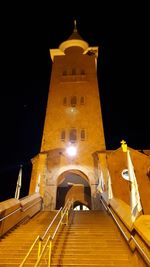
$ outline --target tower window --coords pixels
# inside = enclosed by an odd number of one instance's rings
[[[81,71],[81,75],[85,75],[85,71],[82,69]]]
[[[85,99],[82,95],[80,99],[80,104],[83,105],[85,104]]]
[[[66,76],[67,75],[67,71],[65,69],[62,74],[64,76]]]
[[[74,67],[72,70],[72,75],[76,75],[76,69]]]
[[[61,141],[65,141],[65,135],[66,137],[65,130],[62,130],[61,133]]]
[[[80,135],[81,139],[81,141],[84,141],[85,139],[85,129],[81,129]]]
[[[77,130],[73,128],[73,129],[70,130],[69,139],[69,140],[71,143],[75,143],[77,139]]]
[[[72,96],[71,99],[71,106],[74,107],[75,107],[77,103],[77,99],[76,96]]]
[[[63,105],[66,106],[67,104],[67,97],[64,97],[63,101]]]

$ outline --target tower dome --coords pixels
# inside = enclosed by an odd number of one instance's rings
[[[67,40],[63,42],[59,45],[59,49],[63,52],[65,52],[65,50],[71,47],[79,47],[83,49],[84,51],[88,49],[89,45],[86,41],[84,41],[77,31],[76,20],[74,22],[74,28],[73,32]]]

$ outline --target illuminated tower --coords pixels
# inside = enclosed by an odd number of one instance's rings
[[[105,152],[105,143],[98,85],[97,76],[97,67],[98,47],[89,47],[88,43],[82,39],[77,30],[75,22],[73,34],[65,41],[60,44],[58,49],[50,49],[50,54],[52,61],[52,69],[44,128],[40,153],[32,160],[33,166],[32,173],[32,177],[30,185],[30,193],[34,192],[38,181],[40,180],[40,192],[44,198],[44,205],[45,209],[52,209],[64,204],[67,198],[73,197],[75,203],[82,203],[93,209],[97,208],[96,199],[96,190],[98,179],[99,152]]]

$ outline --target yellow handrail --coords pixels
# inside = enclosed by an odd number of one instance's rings
[[[50,247],[49,251],[49,255],[48,259],[51,259],[51,253],[52,243],[51,236],[49,235],[44,245],[41,253],[35,265],[33,266],[35,267],[39,265],[37,264],[39,264],[46,249],[48,243],[50,240],[50,245],[49,249]],[[48,266],[50,266],[49,264]]]
[[[51,266],[51,262],[52,246],[52,241],[53,241],[58,230],[60,225],[61,225],[63,219],[66,214],[67,217],[66,224],[68,224],[68,212],[71,208],[72,206],[72,202],[69,200],[68,200],[65,205],[63,209],[62,210],[62,214],[61,218],[58,223],[52,236],[50,235],[49,235],[45,244],[44,245],[40,255],[38,259],[37,260],[36,265],[35,263],[34,267],[37,267],[39,264],[46,249],[48,242],[50,242],[49,245],[48,261],[47,267],[50,267]]]
[[[38,257],[39,259],[41,248],[41,240],[42,242],[44,238],[50,228],[56,219],[62,209],[62,207],[61,207],[51,222],[47,228],[43,236],[41,237],[39,234],[33,242],[27,253],[25,257],[19,266],[20,267],[22,267],[28,258],[37,242],[38,241],[39,241],[38,252]]]
[[[45,231],[42,237],[39,234],[36,238],[29,249],[25,257],[19,266],[20,267],[24,266],[24,265],[32,251],[35,245],[39,242],[38,246],[37,259],[36,263],[35,263],[34,267],[38,266],[38,265],[40,262],[45,251],[49,241],[49,246],[48,261],[48,265],[46,266],[50,267],[51,260],[52,242],[55,237],[56,234],[59,228],[62,223],[64,217],[66,214],[66,221],[65,223],[67,226],[68,222],[68,218],[69,210],[70,210],[72,206],[72,202],[69,200],[68,200],[63,208],[61,207],[49,225]],[[52,225],[56,219],[60,212],[61,212],[61,217],[58,223],[52,236],[50,234],[48,237],[41,251],[42,243],[46,235],[50,229]]]
[[[47,228],[45,232],[41,238],[40,236],[40,240],[43,241],[44,239],[44,238],[52,225],[56,219],[62,209],[62,207],[61,207],[51,222]]]
[[[31,246],[25,257],[22,262],[19,266],[20,267],[22,267],[26,261],[30,254],[33,248],[39,239],[39,235],[38,235]]]

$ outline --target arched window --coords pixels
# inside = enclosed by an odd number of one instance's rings
[[[67,75],[67,71],[65,69],[62,74],[64,76],[66,76]]]
[[[63,101],[63,105],[66,106],[67,104],[67,97],[64,97]]]
[[[85,100],[84,96],[81,96],[80,100],[80,104],[83,105],[85,104]]]
[[[82,205],[78,205],[73,209],[77,211],[81,210],[86,211],[84,210],[88,210],[90,209],[86,206],[81,204]]]
[[[77,139],[77,130],[74,128],[73,127],[70,131],[69,138],[69,140],[71,143],[75,143]]]
[[[74,107],[76,106],[77,102],[77,97],[76,96],[72,96],[71,99],[71,106]]]
[[[61,141],[65,141],[66,133],[65,135],[65,131],[64,128],[61,132]]]
[[[85,71],[82,69],[81,71],[81,75],[85,75]]]
[[[76,69],[74,67],[72,70],[72,75],[76,75]]]
[[[85,129],[81,129],[80,135],[81,139],[81,141],[84,141],[85,139]]]

